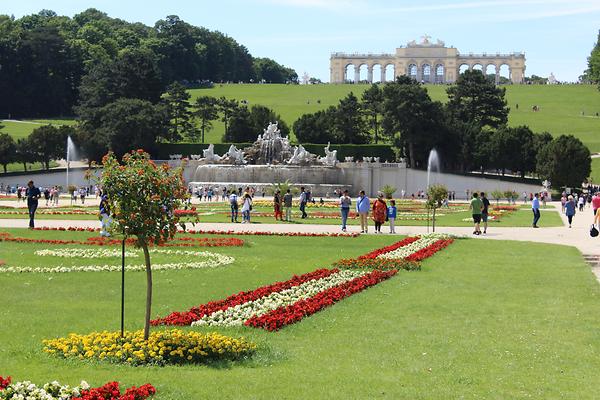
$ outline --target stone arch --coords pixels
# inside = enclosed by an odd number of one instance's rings
[[[382,70],[383,72],[385,71],[381,63],[377,62],[371,65],[372,75],[372,82],[374,83],[383,82],[386,75],[382,75]]]
[[[416,63],[417,62],[410,62],[407,68],[407,76],[408,76],[416,80],[417,80],[418,74],[418,67]]]
[[[355,80],[355,76],[357,71],[357,68],[353,63],[349,62],[351,63],[347,63],[344,69],[344,82],[351,83],[357,83],[353,80]]]
[[[484,63],[479,62],[475,62],[474,64],[473,62],[471,69],[474,70],[479,70],[483,72],[484,69],[483,64]]]
[[[434,73],[435,78],[434,82],[437,83],[443,83],[445,80],[445,67],[443,63],[439,62],[435,64]]]
[[[395,79],[396,73],[395,69],[396,69],[394,64],[390,62],[388,62],[383,66],[383,70],[385,74],[385,81],[394,81]]]
[[[421,80],[428,83],[432,82],[432,73],[433,73],[431,64],[427,61],[426,61],[421,64],[420,70],[421,74]]]
[[[361,83],[369,80],[369,70],[370,68],[368,64],[363,62],[358,65],[358,67],[359,79],[357,83]]]
[[[505,79],[509,80],[513,79],[512,78],[511,67],[509,63],[505,61],[502,61],[500,65],[498,67],[498,77],[499,83],[505,83]]]
[[[497,71],[498,67],[495,64],[491,63],[487,63],[485,66],[483,71],[485,76],[492,81],[496,83],[498,83],[498,76]]]
[[[467,70],[471,69],[471,67],[468,63],[464,62],[458,66],[458,72],[459,76],[461,74]]]

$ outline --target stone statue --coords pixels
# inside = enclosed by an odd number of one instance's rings
[[[330,151],[330,142],[328,142],[327,148],[326,146],[324,150],[325,152],[325,157],[323,157],[319,158],[319,161],[325,165],[331,166],[335,166],[338,160],[337,159],[337,150]]]
[[[259,141],[260,139],[267,140],[274,139],[281,136],[280,134],[280,130],[278,128],[278,123],[277,121],[274,123],[269,123],[268,127],[267,128],[263,130],[263,132],[262,139],[259,134]]]
[[[245,163],[243,150],[239,149],[237,149],[235,145],[232,144],[226,154],[224,154],[222,158],[220,159],[224,161],[226,160],[234,164],[243,164]]]
[[[308,162],[311,158],[311,155],[308,151],[307,153],[306,149],[301,145],[294,147],[294,151],[292,157],[288,160],[287,164],[300,164]]]
[[[203,150],[203,154],[205,162],[215,162],[220,160],[220,157],[214,153],[214,145],[210,144],[208,148],[208,149]]]

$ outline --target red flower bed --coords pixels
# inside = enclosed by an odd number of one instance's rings
[[[138,388],[134,386],[125,390],[125,394],[121,394],[118,382],[110,382],[100,387],[81,391],[81,396],[73,398],[72,400],[143,400],[152,396],[156,393],[156,389],[152,385],[148,384],[143,385]]]
[[[373,251],[364,255],[360,256],[359,259],[369,259],[369,258],[373,259],[382,254],[387,253],[414,242],[420,238],[418,237],[408,237],[400,241],[389,246],[384,247]]]
[[[423,260],[433,255],[444,248],[453,243],[453,239],[442,239],[435,242],[429,246],[422,249],[412,254],[405,258],[405,260],[418,262]]]
[[[240,292],[225,299],[211,302],[191,308],[188,312],[174,312],[166,317],[156,319],[151,321],[151,325],[175,325],[184,326],[189,325],[194,321],[198,320],[205,316],[217,311],[223,310],[250,301],[256,300],[260,298],[301,284],[311,280],[323,278],[339,271],[338,269],[320,269],[299,276],[295,275],[290,279],[283,282],[277,282],[273,284],[261,287],[251,291]]]
[[[9,376],[6,378],[2,378],[4,377],[0,376],[0,391],[4,389],[11,384],[11,377]]]
[[[305,317],[313,314],[324,308],[332,305],[346,297],[361,291],[382,281],[389,278],[397,273],[397,270],[385,271],[376,271],[370,273],[321,292],[312,297],[305,300],[301,300],[289,306],[279,308],[266,314],[257,317],[253,316],[245,322],[245,325],[265,329],[269,331],[276,331],[287,325],[292,324],[301,320]]]
[[[185,210],[179,209],[174,212],[175,215],[180,217],[187,216],[197,216],[197,211],[195,208],[191,208],[193,209]]]

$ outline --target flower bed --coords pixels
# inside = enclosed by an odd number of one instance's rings
[[[44,340],[44,352],[66,358],[91,359],[100,360],[138,365],[143,364],[155,364],[159,365],[174,364],[204,363],[217,360],[235,360],[252,355],[256,349],[256,344],[245,340],[244,338],[236,339],[216,333],[203,334],[198,332],[171,329],[171,330],[151,332],[148,341],[143,340],[143,331],[126,331],[123,339],[118,332],[96,332],[86,335],[71,334],[65,338]]]
[[[425,251],[432,246],[434,246],[438,242],[443,241],[448,241],[448,243],[441,248],[445,247],[452,242],[448,235],[431,234],[418,237],[405,239],[405,240],[383,249],[377,255],[374,251],[362,257],[366,258],[371,258],[375,257],[379,258],[396,259],[405,259],[411,261],[420,261],[425,258],[427,258],[416,254],[430,254]],[[436,252],[435,251],[427,256],[428,257]],[[408,241],[407,239],[417,239]]]
[[[398,270],[403,270],[412,271],[421,269],[420,264],[414,261],[410,261],[402,259],[365,258],[356,258],[354,259],[341,259],[333,264],[333,268],[346,269],[359,269],[387,271],[395,269]]]
[[[379,249],[377,249],[364,255],[359,257],[359,259],[370,259],[377,258],[380,254],[388,253],[397,249],[408,245],[420,239],[417,237],[408,237],[400,241],[389,246],[384,247]]]
[[[46,383],[41,388],[29,381],[25,381],[12,383],[11,377],[3,378],[0,375],[0,399],[10,399],[19,400],[23,399],[32,400],[143,400],[152,396],[156,393],[156,389],[150,384],[145,384],[139,387],[134,387],[128,388],[122,394],[118,382],[110,382],[100,387],[92,388],[83,380],[79,386],[73,387],[66,385],[62,385],[57,381]]]
[[[231,264],[236,260],[233,257],[205,251],[192,251],[161,249],[150,249],[152,253],[171,255],[194,257],[194,261],[188,261],[173,263],[155,264],[151,265],[153,270],[200,269],[211,268],[215,268]],[[86,265],[42,267],[38,266],[5,267],[0,269],[0,273],[56,273],[79,272],[85,272],[120,271],[122,267],[117,264],[105,264],[103,265]],[[146,271],[145,263],[137,265],[126,265],[126,271]],[[65,255],[67,250],[64,252],[55,253]],[[52,253],[46,253],[46,255],[52,255]],[[204,258],[199,262],[198,258]],[[50,250],[43,250],[45,252]],[[93,250],[88,251],[93,252]]]

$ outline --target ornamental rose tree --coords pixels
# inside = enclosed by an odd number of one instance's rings
[[[144,339],[148,339],[149,335],[152,295],[152,273],[150,256],[148,246],[153,243],[158,244],[172,239],[176,233],[179,220],[175,210],[184,207],[189,196],[183,179],[182,168],[172,169],[168,164],[156,165],[150,158],[149,154],[140,149],[124,155],[120,164],[112,152],[108,154],[102,160],[103,170],[100,182],[103,191],[107,193],[110,208],[114,218],[112,230],[123,233],[127,236],[134,236],[138,239],[136,245],[143,250],[145,260],[147,283],[146,310],[145,316]]]

